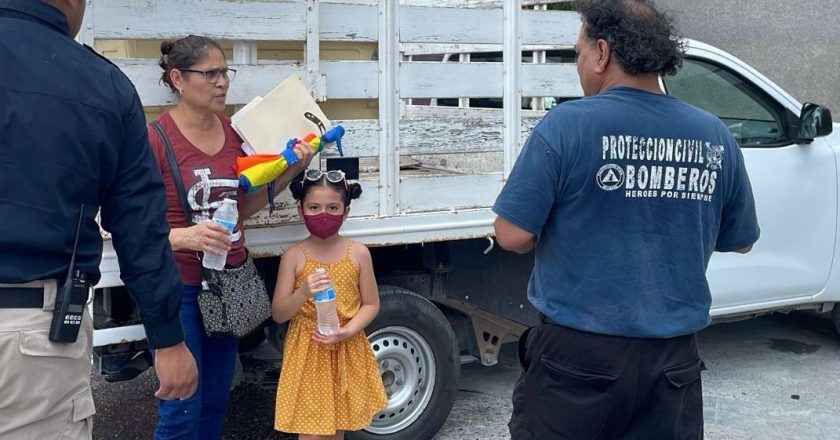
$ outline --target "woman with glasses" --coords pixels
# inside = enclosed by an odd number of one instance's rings
[[[243,156],[242,142],[225,115],[227,93],[236,71],[228,67],[221,46],[215,41],[205,37],[191,35],[184,38],[162,42],[160,65],[163,70],[161,80],[178,98],[177,106],[156,118],[157,123],[172,147],[178,169],[170,170],[162,136],[151,125],[148,130],[150,142],[165,182],[168,202],[167,218],[171,227],[169,238],[184,284],[181,302],[180,315],[187,345],[195,357],[199,372],[199,380],[197,392],[189,400],[159,401],[159,420],[154,439],[190,438],[219,439],[235,367],[238,340],[234,337],[208,337],[204,331],[197,300],[202,280],[200,253],[227,253],[226,265],[238,266],[244,263],[246,257],[243,221],[264,207],[268,201],[265,192],[245,193],[240,190],[235,172],[237,157]],[[219,224],[207,221],[225,198],[238,200],[239,219],[232,233]],[[295,151],[300,160],[278,178],[275,184],[278,193],[288,185],[289,181],[307,167],[313,156],[311,149],[296,145]],[[186,218],[175,184],[174,171],[181,177],[192,218]]]

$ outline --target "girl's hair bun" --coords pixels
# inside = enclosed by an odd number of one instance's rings
[[[294,199],[299,201],[302,200],[305,195],[304,188],[304,182],[300,180],[294,180],[289,184],[289,188],[291,192]]]
[[[350,199],[356,199],[360,197],[362,193],[362,188],[360,184],[358,183],[352,183],[348,184],[348,194]]]

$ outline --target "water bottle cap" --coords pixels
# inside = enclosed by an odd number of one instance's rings
[[[326,301],[335,299],[335,291],[331,289],[329,289],[324,291],[316,293],[313,298],[316,302]]]

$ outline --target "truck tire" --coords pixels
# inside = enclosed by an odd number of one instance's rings
[[[439,309],[428,300],[408,290],[393,286],[380,286],[380,311],[377,317],[365,330],[377,359],[389,399],[388,406],[374,417],[373,422],[365,430],[347,433],[348,438],[355,440],[428,440],[435,436],[448,416],[454,401],[460,369],[457,340],[450,323]]]

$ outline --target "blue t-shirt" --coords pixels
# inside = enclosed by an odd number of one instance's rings
[[[536,236],[535,265],[528,286],[528,299],[539,311],[562,325],[589,332],[630,337],[673,337],[698,331],[708,325],[711,298],[705,273],[712,251],[734,251],[755,243],[759,235],[752,192],[740,149],[727,128],[716,116],[668,96],[619,86],[601,94],[558,105],[534,128],[492,210],[514,225]]]

